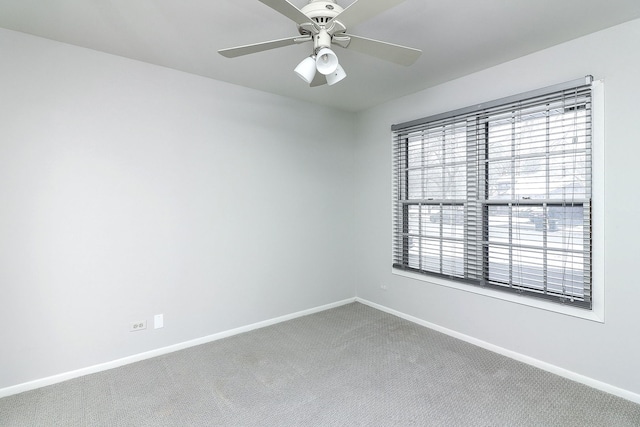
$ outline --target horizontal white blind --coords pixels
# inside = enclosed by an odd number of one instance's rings
[[[485,286],[523,293],[589,308],[591,304],[591,98],[590,79],[583,79],[554,87],[393,127],[394,197],[394,267],[429,274],[436,274]]]

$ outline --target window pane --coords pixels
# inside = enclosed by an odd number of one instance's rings
[[[439,219],[441,215],[441,210],[440,206],[428,206],[423,206],[422,223],[422,232],[424,236],[435,237],[440,237],[440,226]]]
[[[553,236],[560,236],[569,241],[579,241],[582,245],[583,235],[583,229],[585,218],[589,218],[589,212],[585,211],[585,207],[581,205],[550,205],[548,209],[549,222],[553,224],[552,230],[560,233],[549,237],[550,242]],[[583,248],[574,248],[580,250]]]
[[[464,224],[464,210],[463,206],[443,206],[441,218],[437,219],[442,222],[443,237],[448,238],[463,238]]]
[[[546,152],[547,140],[547,120],[545,112],[540,112],[530,115],[528,119],[522,120],[517,119],[514,129],[515,148],[514,152],[517,157],[533,154],[537,154]],[[527,114],[524,111],[522,115]]]
[[[444,184],[443,167],[431,167],[425,170],[425,198],[443,199],[445,194],[444,188]]]
[[[445,135],[444,154],[446,159],[454,160],[452,159],[464,160],[466,157],[467,140],[466,139],[466,127],[457,127],[450,132]]]
[[[436,272],[440,272],[440,262],[441,258],[440,251],[441,248],[440,241],[436,239],[430,239],[426,238],[421,240],[421,260],[422,266],[420,267],[424,270]]]
[[[445,177],[443,198],[452,199],[465,199],[467,190],[466,185],[466,169],[465,165],[456,165],[454,166],[449,166],[445,168]]]
[[[408,225],[407,229],[409,234],[414,235],[418,235],[420,232],[420,223],[419,225],[420,217],[420,205],[409,205],[408,208]]]
[[[423,142],[425,149],[425,164],[435,166],[442,165],[443,155],[442,127],[436,127],[438,128],[429,129],[425,134]]]
[[[510,260],[509,249],[505,247],[493,245],[489,244],[488,247],[488,280],[497,284],[508,285],[510,281],[510,267],[509,269]]]
[[[493,160],[512,156],[513,138],[513,129],[512,118],[508,117],[507,119],[501,120],[497,119],[489,123],[489,137],[488,139],[489,159]]]
[[[407,152],[407,156],[408,168],[412,169],[422,166],[422,141],[418,139],[418,140],[413,139],[408,142]]]
[[[512,284],[532,289],[543,290],[545,285],[543,280],[544,274],[544,260],[543,251],[538,249],[529,249],[513,248],[513,277]]]
[[[542,207],[536,206],[490,206],[488,210],[489,215],[488,222],[488,231],[489,241],[493,243],[542,247],[543,241],[544,211]]]
[[[589,128],[587,125],[587,112],[585,109],[564,112],[564,110],[560,111],[556,114],[550,117],[550,152],[561,151],[569,149],[579,150],[583,151],[587,149],[587,138],[589,134]]]
[[[515,199],[547,199],[547,193],[548,180],[547,171],[547,161],[546,157],[530,157],[532,158],[520,159],[516,162],[514,173],[515,173]]]
[[[496,161],[488,164],[488,192],[487,199],[491,200],[500,199],[513,199],[513,190],[512,186],[513,182],[512,163],[511,161]]]
[[[511,232],[510,227],[510,223],[509,206],[490,206],[488,210],[488,225],[489,241],[496,243],[507,244],[510,242],[510,236]]]
[[[569,253],[562,251],[548,251],[548,287],[549,291],[555,292],[563,294],[568,293],[574,296],[578,296],[582,297],[584,293],[584,260],[582,254]]]
[[[408,198],[414,200],[423,198],[423,170],[410,170],[407,172],[408,180]]]
[[[588,175],[587,165],[588,163],[585,153],[571,153],[563,155],[553,156],[549,157],[550,169],[550,189],[549,198],[554,199],[573,200],[586,198],[586,190],[585,185]]]
[[[463,276],[464,272],[464,246],[462,242],[443,240],[442,251],[443,256],[442,261],[442,273],[448,275]]]

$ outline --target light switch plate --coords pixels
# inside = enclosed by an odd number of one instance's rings
[[[154,329],[156,329],[163,328],[164,324],[163,318],[163,314],[158,314],[154,316]]]

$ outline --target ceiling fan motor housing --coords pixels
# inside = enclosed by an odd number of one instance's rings
[[[302,12],[315,22],[321,26],[326,24],[333,18],[343,11],[343,8],[337,4],[335,0],[311,0],[308,4],[301,9]]]
[[[312,35],[314,43],[314,52],[316,53],[322,48],[331,48],[332,34],[337,30],[344,31],[344,26],[335,21],[330,21],[344,10],[335,0],[310,0],[308,4],[300,10],[309,18],[311,22],[299,25],[299,32],[303,35]]]

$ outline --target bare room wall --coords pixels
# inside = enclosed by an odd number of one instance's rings
[[[0,30],[0,202],[0,389],[116,360],[350,298],[354,295],[351,261],[352,223],[352,159],[354,131],[352,115],[176,71],[5,30]],[[148,320],[147,331],[129,332],[130,322]],[[331,139],[316,130],[317,123],[332,123]],[[153,315],[164,314],[164,329],[153,329]]]

